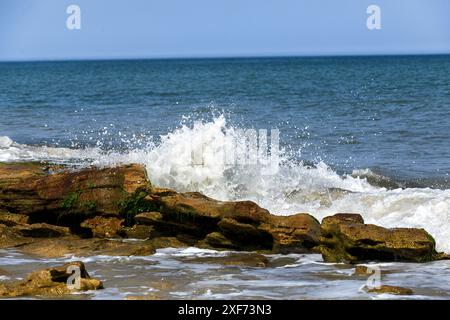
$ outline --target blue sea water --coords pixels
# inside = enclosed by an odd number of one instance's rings
[[[0,63],[0,136],[7,136],[19,144],[75,147],[98,146],[104,149],[129,149],[172,131],[179,126],[183,118],[209,120],[220,114],[225,115],[228,125],[245,128],[280,129],[280,143],[294,152],[298,159],[313,162],[323,161],[339,172],[351,172],[355,169],[371,168],[387,175],[411,179],[446,178],[450,171],[450,56],[374,56],[366,57],[269,58],[164,60],[33,62]],[[123,139],[123,135],[131,137],[135,139]]]

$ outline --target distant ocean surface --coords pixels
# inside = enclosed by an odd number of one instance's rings
[[[368,57],[270,58],[38,62],[0,63],[0,161],[37,160],[54,161],[77,165],[105,165],[123,162],[138,162],[146,165],[153,183],[181,190],[198,191],[219,199],[251,199],[275,214],[292,214],[298,212],[309,212],[318,218],[338,212],[359,212],[369,222],[391,227],[396,226],[424,227],[436,238],[438,250],[450,251],[450,56],[378,56]],[[193,167],[186,147],[201,136],[204,142],[219,138],[225,141],[240,128],[279,129],[283,163],[278,174],[263,177],[258,166],[250,168],[226,165],[213,157],[202,167]]]

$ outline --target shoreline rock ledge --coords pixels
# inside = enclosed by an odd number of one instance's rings
[[[325,261],[334,262],[340,261],[353,263],[366,260],[423,262],[443,258],[445,256],[436,252],[434,239],[423,229],[389,229],[365,224],[361,216],[354,214],[339,214],[324,218],[321,225],[312,215],[301,213],[288,216],[275,216],[251,201],[218,201],[197,192],[180,193],[173,190],[153,186],[148,178],[144,167],[136,164],[102,168],[90,167],[76,170],[60,165],[33,163],[0,163],[0,248],[12,248],[39,255],[55,257],[70,253],[74,254],[149,255],[159,248],[191,246],[223,250],[256,251],[263,253],[321,253]],[[127,238],[137,238],[143,241],[121,241]]]

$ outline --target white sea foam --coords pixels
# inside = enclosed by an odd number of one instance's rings
[[[272,175],[261,175],[263,165],[258,164],[245,166],[228,164],[223,159],[226,147],[237,134],[237,128],[227,125],[225,117],[221,116],[209,122],[197,122],[190,126],[185,125],[161,137],[161,142],[157,144],[149,143],[147,147],[129,151],[125,153],[112,151],[104,154],[98,148],[78,150],[65,148],[35,147],[17,144],[6,137],[0,137],[0,161],[11,161],[27,159],[48,160],[68,160],[101,166],[122,163],[145,163],[150,178],[155,185],[173,188],[179,191],[199,191],[209,196],[222,200],[250,199],[275,214],[285,215],[301,212],[308,212],[319,218],[338,212],[352,212],[361,213],[366,221],[388,227],[423,227],[436,238],[438,250],[450,252],[450,190],[441,190],[425,188],[416,188],[389,190],[369,184],[366,179],[355,176],[341,176],[329,168],[325,163],[321,162],[312,168],[290,160],[285,152],[281,152],[279,173]],[[204,154],[203,165],[192,165],[192,151],[202,147]]]
[[[87,159],[95,158],[99,157],[101,152],[98,148],[79,149],[63,148],[43,146],[33,146],[17,143],[6,136],[0,136],[0,161],[4,162],[19,161],[49,161],[62,162],[75,161],[79,163],[83,162]]]

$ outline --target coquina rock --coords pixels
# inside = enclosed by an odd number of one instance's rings
[[[5,284],[0,284],[0,297],[36,296],[45,296],[49,297],[54,296],[63,296],[78,291],[96,290],[104,288],[101,281],[90,277],[82,262],[72,262],[62,266],[50,268],[33,272],[23,281]],[[80,277],[79,287],[75,285],[76,281],[68,283],[68,278],[73,274],[74,270],[69,268],[78,268]]]
[[[435,241],[424,229],[404,228],[397,228],[389,229],[374,225],[364,223],[362,216],[358,214],[337,214],[332,216],[324,218],[321,226],[320,251],[325,261],[330,262],[341,262],[356,263],[362,261],[401,261],[422,262],[431,261],[440,257],[435,250]]]
[[[34,223],[43,222],[47,223],[74,227],[87,218],[99,215],[119,215],[134,201],[138,201],[141,190],[145,194],[151,186],[146,176],[145,168],[138,165],[127,165],[101,169],[95,168],[88,168],[76,171],[59,166],[45,165],[38,163],[0,163],[0,211],[28,216],[27,223]]]

